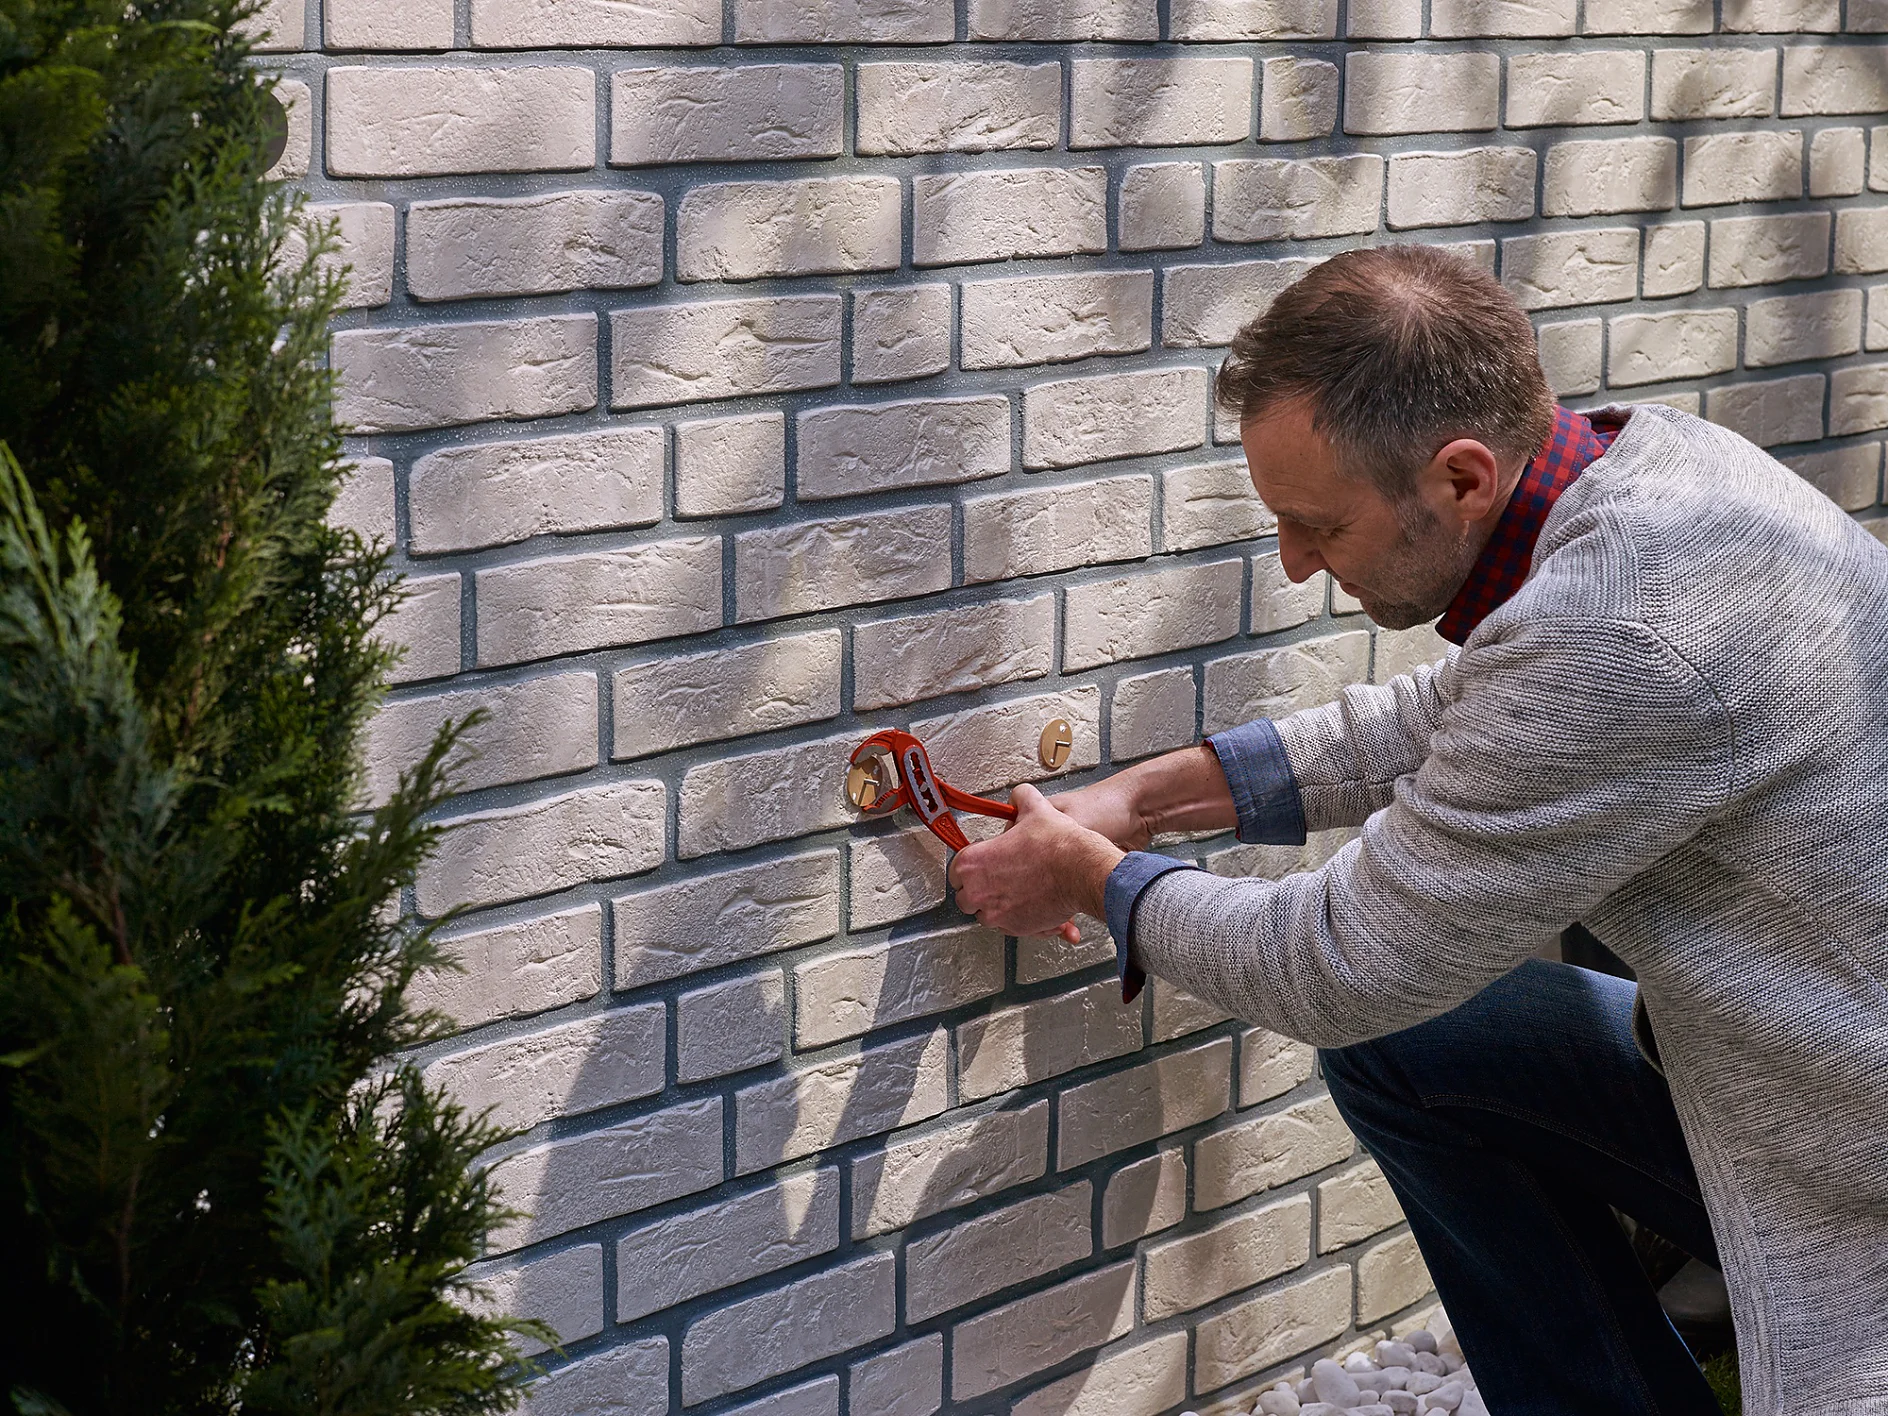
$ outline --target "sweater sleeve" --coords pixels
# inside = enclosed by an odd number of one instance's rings
[[[1356,685],[1345,688],[1333,703],[1293,714],[1276,722],[1278,732],[1300,793],[1304,826],[1313,831],[1358,825],[1389,802],[1396,779],[1417,769],[1428,754],[1430,741],[1455,691],[1455,652],[1448,658],[1397,676],[1384,685]]]
[[[1559,620],[1528,625],[1457,660],[1458,690],[1436,724],[1425,760],[1395,781],[1388,805],[1329,864],[1276,882],[1177,871],[1154,880],[1140,897],[1130,949],[1134,962],[1243,1019],[1321,1046],[1343,1046],[1413,1025],[1465,1001],[1703,828],[1731,796],[1732,741],[1728,715],[1706,683],[1652,631],[1638,623]],[[1358,779],[1371,780],[1394,763],[1379,756]]]

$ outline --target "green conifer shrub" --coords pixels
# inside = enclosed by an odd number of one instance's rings
[[[482,1413],[509,1409],[521,1378],[508,1341],[519,1325],[479,1315],[464,1273],[501,1210],[474,1162],[498,1135],[431,1092],[399,1057],[438,1026],[404,1007],[406,983],[437,958],[429,931],[401,924],[391,904],[435,840],[425,814],[443,797],[450,730],[379,811],[360,815],[356,741],[391,661],[374,628],[397,602],[381,551],[324,524],[340,476],[321,355],[339,289],[318,237],[295,241],[296,203],[260,176],[277,103],[247,61],[241,0],[0,0],[0,445],[0,651],[0,1264],[13,1316],[0,1327],[0,1392],[19,1413]]]

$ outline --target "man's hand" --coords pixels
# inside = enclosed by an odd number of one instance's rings
[[[1058,795],[1050,800],[1051,805],[1089,830],[1105,837],[1124,851],[1146,849],[1153,834],[1153,826],[1140,810],[1134,777],[1124,773],[1083,788]]]
[[[960,908],[983,924],[1009,935],[1068,935],[1070,917],[1078,913],[1101,915],[1106,878],[1125,854],[1105,836],[1085,827],[1076,816],[1062,812],[1031,785],[1019,785],[1010,796],[1019,811],[1016,820],[1002,835],[958,852],[947,872]]]

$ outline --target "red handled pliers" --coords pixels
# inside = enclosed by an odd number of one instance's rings
[[[952,809],[1009,820],[1017,818],[1016,806],[965,792],[941,780],[933,771],[923,744],[908,732],[888,729],[875,733],[853,751],[847,790],[855,805],[868,816],[886,816],[901,806],[909,806],[932,832],[954,850],[964,850],[970,843],[954,815]],[[895,768],[896,786],[884,779],[883,761],[889,756]]]

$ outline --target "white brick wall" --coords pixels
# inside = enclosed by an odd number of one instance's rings
[[[1085,920],[1083,942],[996,939],[950,907],[941,846],[908,818],[860,824],[841,794],[847,752],[874,727],[915,726],[949,781],[996,794],[1025,779],[1056,790],[1258,714],[1287,712],[1440,655],[1434,631],[1379,632],[1322,575],[1292,586],[1209,378],[1239,327],[1330,251],[1403,239],[1445,244],[1496,273],[1535,319],[1550,385],[1573,406],[1652,397],[1695,409],[1765,445],[1883,539],[1883,439],[1888,430],[1888,92],[1882,0],[1100,0],[400,0],[273,0],[259,19],[290,127],[278,174],[302,185],[352,273],[331,349],[351,474],[331,518],[388,547],[409,597],[378,634],[405,654],[365,741],[361,801],[381,801],[445,720],[484,710],[460,757],[451,831],[403,904],[426,918],[465,908],[441,938],[463,969],[427,973],[410,995],[456,1030],[418,1055],[431,1077],[525,1130],[495,1172],[517,1208],[482,1268],[498,1306],[551,1321],[567,1343],[528,1401],[534,1416],[613,1416],[684,1407],[707,1416],[928,1416],[959,1408],[1018,1416],[1225,1416],[1230,1398],[1421,1309],[1430,1285],[1387,1183],[1340,1123],[1306,1046],[1230,1019],[1162,982],[1124,1008],[1105,926]],[[1217,871],[1275,876],[1325,861],[1352,832],[1290,848],[1184,840],[1165,847]],[[1044,770],[1035,742],[1054,716],[1074,725],[1070,762]]]

